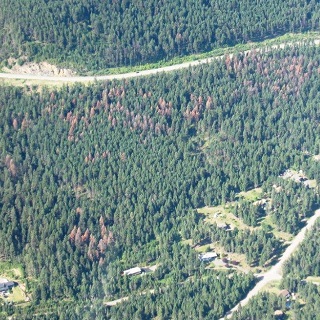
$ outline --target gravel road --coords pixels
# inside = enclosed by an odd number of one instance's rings
[[[123,74],[119,74],[96,76],[47,76],[28,74],[2,73],[0,73],[0,78],[11,79],[18,79],[46,81],[53,81],[66,83],[83,82],[103,81],[107,80],[120,79],[124,79],[145,76],[165,72],[169,72],[182,69],[188,68],[192,66],[209,63],[215,60],[222,59],[224,55],[222,56],[217,56],[183,63],[170,66],[153,69],[145,70],[138,72],[132,72]],[[302,42],[290,42],[271,46],[269,50],[282,49],[286,46],[298,45]],[[263,47],[245,51],[242,53],[246,54],[252,51],[258,52],[267,49],[267,47]],[[320,44],[320,39],[315,39],[313,42],[315,46]],[[231,57],[234,55],[232,53],[228,55]]]
[[[259,281],[251,291],[249,291],[248,295],[233,308],[227,313],[226,318],[231,318],[234,311],[238,310],[239,306],[245,306],[253,296],[257,295],[261,290],[264,287],[269,283],[275,280],[280,280],[282,277],[282,268],[284,264],[294,252],[300,244],[304,239],[306,234],[306,231],[312,227],[320,216],[320,209],[318,209],[312,217],[308,221],[305,227],[298,233],[289,246],[288,246],[277,264],[272,267],[269,271],[261,276],[261,281]],[[226,319],[223,318],[219,320]]]

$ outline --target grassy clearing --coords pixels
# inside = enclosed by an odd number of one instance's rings
[[[309,180],[309,184],[308,184],[310,188],[316,188],[317,187],[317,183],[315,179],[313,180]]]
[[[245,192],[241,192],[238,194],[238,198],[242,198],[250,202],[254,202],[261,199],[262,193],[262,188],[256,188]]]
[[[26,296],[24,292],[19,286],[16,286],[12,288],[12,289],[4,299],[6,300],[4,301],[9,301],[15,303],[21,303],[26,301]]]
[[[261,224],[263,228],[265,228],[269,230],[273,233],[276,238],[281,239],[286,242],[290,241],[292,240],[294,236],[292,234],[278,230],[276,225],[271,221],[271,217],[270,216],[266,216],[262,222]]]
[[[6,261],[4,262],[0,262],[0,277],[7,278],[15,280],[22,279],[24,278],[24,274],[23,269],[21,265],[12,263],[13,262]]]
[[[27,297],[25,291],[25,281],[24,283],[25,276],[24,271],[21,265],[13,263],[9,261],[4,261],[6,262],[0,262],[0,278],[5,278],[11,281],[18,283],[18,285],[14,286],[6,299],[7,301],[11,301],[15,303],[19,303],[25,302]]]
[[[313,283],[317,285],[320,285],[320,277],[312,276],[308,276],[306,279],[307,282],[309,282]]]
[[[16,303],[20,302],[24,302],[26,298],[25,294],[24,293],[20,287],[17,286],[12,289],[12,293],[9,295],[8,300]]]
[[[206,215],[205,222],[212,224],[216,223],[217,225],[222,224],[230,224],[232,228],[236,227],[239,229],[244,229],[248,228],[252,229],[252,228],[242,222],[242,220],[235,216],[231,211],[235,204],[234,202],[232,203],[228,203],[224,206],[221,205],[212,207],[205,207],[197,209],[198,213],[200,213]]]
[[[215,251],[220,257],[220,259],[217,259],[208,264],[206,268],[210,269],[221,270],[228,270],[231,268],[233,268],[246,273],[250,271],[254,272],[254,274],[257,270],[256,266],[253,268],[248,265],[244,254],[232,253],[225,251],[223,247],[219,245],[218,241],[217,243],[212,243],[201,246],[198,246],[194,249],[199,253],[203,253],[209,251]],[[229,269],[225,265],[221,260],[224,256],[225,257],[232,261],[236,261],[240,264],[236,266],[230,265]]]
[[[16,278],[22,278],[23,276],[23,272],[21,268],[13,268],[12,271],[13,273]]]
[[[276,280],[278,281],[273,281],[269,283],[264,287],[263,286],[263,291],[265,291],[269,293],[273,293],[277,295],[279,295],[281,291],[280,286],[281,280]]]

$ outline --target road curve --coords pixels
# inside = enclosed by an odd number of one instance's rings
[[[47,81],[68,82],[74,83],[75,82],[91,82],[95,81],[118,80],[130,78],[146,76],[159,73],[166,72],[171,72],[173,71],[187,68],[191,66],[195,66],[200,64],[209,63],[214,60],[221,59],[224,57],[222,56],[217,56],[215,57],[187,62],[170,66],[163,67],[152,69],[135,72],[126,73],[122,74],[116,74],[97,76],[66,76],[68,77],[60,76],[50,76],[40,75],[26,74],[4,73],[0,73],[0,78],[11,79],[37,80]]]
[[[0,73],[0,78],[9,79],[35,80],[42,81],[51,81],[68,83],[83,82],[103,81],[110,80],[118,79],[118,80],[130,78],[146,76],[159,73],[165,72],[169,72],[182,69],[188,68],[192,66],[209,63],[215,60],[221,59],[225,56],[223,55],[182,63],[170,66],[163,67],[135,72],[126,73],[122,74],[117,74],[97,76],[69,76],[65,77],[28,74]],[[269,50],[282,49],[286,46],[300,45],[303,41],[298,41],[296,42],[290,42],[273,45],[269,47],[265,46],[260,48],[254,48],[241,53],[247,54],[252,51],[256,51],[258,52],[269,48]],[[314,39],[312,43],[314,45],[320,45],[320,39]],[[230,52],[229,56],[231,57],[234,55]]]
[[[305,238],[306,232],[308,230],[313,226],[318,218],[320,218],[320,209],[318,209],[312,217],[308,221],[305,227],[301,229],[301,230],[296,236],[291,243],[286,249],[282,256],[277,264],[272,267],[268,272],[261,276],[262,280],[257,283],[253,289],[249,291],[248,295],[233,308],[228,312],[225,318],[221,318],[220,320],[231,318],[232,315],[239,307],[241,304],[241,307],[245,306],[253,296],[257,295],[261,290],[264,287],[269,283],[275,280],[280,280],[282,277],[282,268],[284,264],[289,258]]]

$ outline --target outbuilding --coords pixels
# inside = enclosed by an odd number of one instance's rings
[[[129,276],[137,275],[142,273],[142,269],[139,267],[136,267],[123,271],[123,274]]]
[[[199,260],[203,262],[208,262],[213,260],[217,257],[217,253],[215,252],[207,252],[209,253],[199,254]]]
[[[5,292],[9,290],[13,287],[14,287],[15,283],[4,278],[0,278],[0,292]]]

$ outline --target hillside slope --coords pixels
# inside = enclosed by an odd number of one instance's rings
[[[84,70],[97,70],[114,66],[131,65],[161,60],[193,53],[208,51],[216,47],[261,39],[293,31],[315,30],[319,28],[320,8],[318,1],[296,0],[238,1],[211,1],[181,0],[172,2],[167,0],[137,1],[109,1],[85,0],[49,1],[41,0],[36,2],[29,0],[0,0],[0,58],[5,59],[13,55],[17,57],[26,56],[33,59],[45,60],[52,59],[59,63]]]

